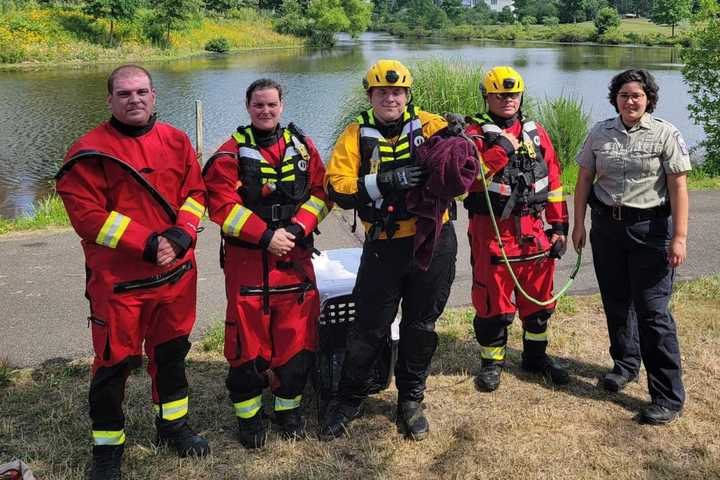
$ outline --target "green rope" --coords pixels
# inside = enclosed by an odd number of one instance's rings
[[[480,160],[480,167],[481,171],[480,175],[483,180],[484,190],[484,194],[490,215],[491,221],[497,238],[504,264],[508,270],[515,285],[520,293],[529,301],[539,306],[546,306],[555,302],[566,293],[572,284],[580,268],[582,255],[582,249],[578,250],[578,254],[575,266],[568,280],[559,292],[546,301],[539,300],[529,295],[522,287],[514,272],[510,262],[507,257],[493,210],[488,190],[488,183],[482,171],[482,160]]]

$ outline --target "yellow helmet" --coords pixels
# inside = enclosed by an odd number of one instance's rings
[[[371,66],[363,80],[363,87],[367,90],[373,87],[401,87],[410,88],[413,82],[410,70],[397,60],[391,60],[381,59]]]
[[[514,68],[507,66],[496,66],[489,70],[486,74],[480,87],[482,95],[486,95],[489,93],[520,93],[524,92],[524,82],[520,74]]]

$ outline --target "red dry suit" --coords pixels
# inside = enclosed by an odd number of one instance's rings
[[[203,172],[209,195],[210,218],[222,227],[223,247],[220,254],[226,278],[227,308],[224,352],[230,366],[227,384],[237,417],[244,419],[254,416],[259,411],[261,390],[269,383],[269,369],[273,372],[272,389],[275,395],[275,410],[296,408],[299,404],[316,346],[316,326],[319,314],[319,299],[311,260],[313,231],[328,212],[329,205],[323,188],[324,166],[313,142],[290,123],[288,128],[279,127],[272,133],[258,131],[251,127],[241,127],[209,160]],[[296,246],[283,258],[273,255],[266,249],[274,232],[280,226],[297,235]]]
[[[546,300],[552,296],[555,261],[547,256],[551,246],[544,229],[543,211],[553,233],[566,235],[568,230],[567,206],[563,198],[559,163],[549,136],[542,126],[534,122],[494,118],[486,114],[473,118],[465,132],[472,137],[482,156],[481,168],[489,185],[488,191],[505,250],[520,284],[527,293],[537,299]],[[554,304],[544,307],[533,304],[517,291],[509,272],[502,260],[499,244],[490,219],[482,178],[478,177],[464,203],[470,214],[469,237],[473,270],[472,300],[476,310],[475,327],[476,336],[481,346],[482,360],[500,361],[504,360],[507,331],[517,309],[523,323],[525,352],[531,357],[538,357],[544,354],[547,343],[547,322],[554,309]],[[509,140],[501,136],[502,131],[508,132],[520,140],[521,148],[516,152]],[[496,122],[504,123],[501,128]]]
[[[90,302],[90,318],[95,355],[90,393],[90,411],[95,445],[121,445],[124,441],[124,415],[122,409],[125,381],[134,357],[141,355],[143,345],[149,359],[148,370],[152,379],[152,397],[160,417],[165,420],[178,420],[188,413],[188,390],[184,367],[184,358],[190,346],[188,338],[195,321],[196,285],[196,267],[193,249],[198,225],[205,209],[206,193],[192,146],[186,135],[172,126],[155,121],[153,117],[149,126],[141,128],[129,127],[113,119],[100,125],[82,137],[71,147],[57,176],[57,191],[64,203],[74,229],[82,239],[87,274],[86,295]],[[159,233],[176,243],[181,253],[173,264],[161,267],[156,264],[156,241]]]

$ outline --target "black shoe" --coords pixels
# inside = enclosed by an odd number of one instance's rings
[[[167,445],[173,448],[181,458],[191,456],[204,457],[210,453],[210,449],[208,441],[203,437],[192,430],[188,423],[187,418],[183,418],[173,421],[168,421],[156,418],[157,436],[157,445]]]
[[[287,410],[275,411],[274,423],[280,427],[282,436],[287,439],[303,439],[307,437],[307,434],[305,428],[305,423],[299,407]]]
[[[671,422],[681,416],[682,409],[677,410],[653,403],[647,407],[643,408],[640,413],[639,418],[641,423],[653,425],[663,425]]]
[[[487,363],[483,362],[481,369],[475,379],[475,385],[480,391],[487,392],[495,391],[499,387],[502,368],[501,364],[497,363]]]
[[[121,469],[122,457],[124,449],[123,445],[119,446],[93,446],[93,452],[92,461],[88,478],[91,480],[121,480]]]
[[[428,435],[429,431],[429,423],[423,412],[424,408],[420,402],[412,401],[403,401],[398,404],[396,421],[398,432],[405,435],[405,437],[416,441],[424,440]]]
[[[609,372],[603,376],[602,380],[602,384],[605,390],[611,392],[619,392],[623,390],[629,382],[633,381],[635,377],[631,378],[614,372]]]
[[[343,436],[347,434],[347,427],[351,421],[361,416],[361,410],[360,405],[354,405],[338,402],[332,402],[328,409],[327,415],[324,423],[320,431],[319,436],[320,440],[327,441]]]
[[[267,435],[265,421],[263,418],[262,412],[258,411],[254,416],[247,419],[238,418],[238,438],[241,444],[247,449],[259,449],[265,446]]]
[[[540,373],[548,380],[557,385],[564,385],[569,383],[570,379],[568,372],[556,361],[546,354],[541,357],[535,358],[523,358],[521,365],[522,369],[527,371]]]

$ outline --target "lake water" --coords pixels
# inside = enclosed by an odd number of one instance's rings
[[[675,123],[692,147],[702,139],[703,131],[689,120],[687,109],[689,100],[680,70],[678,51],[666,48],[542,44],[532,43],[407,41],[380,34],[366,33],[357,42],[344,37],[332,51],[270,50],[149,64],[158,94],[159,118],[186,131],[195,140],[195,100],[203,101],[205,134],[204,151],[210,153],[239,126],[249,121],[244,106],[244,91],[251,81],[264,76],[278,80],[286,89],[286,105],[282,123],[293,121],[315,140],[324,155],[331,149],[333,132],[340,116],[344,99],[358,86],[367,67],[379,58],[394,58],[408,63],[430,57],[460,59],[468,64],[488,67],[499,64],[513,65],[525,78],[533,97],[572,95],[581,97],[594,122],[612,116],[614,111],[607,101],[607,85],[613,74],[630,67],[648,68],[654,73],[661,88],[657,115]],[[70,145],[81,135],[109,116],[106,100],[105,79],[115,65],[103,65],[8,72],[0,72],[0,215],[10,217],[26,212],[35,200],[47,194],[52,187],[50,182]]]

